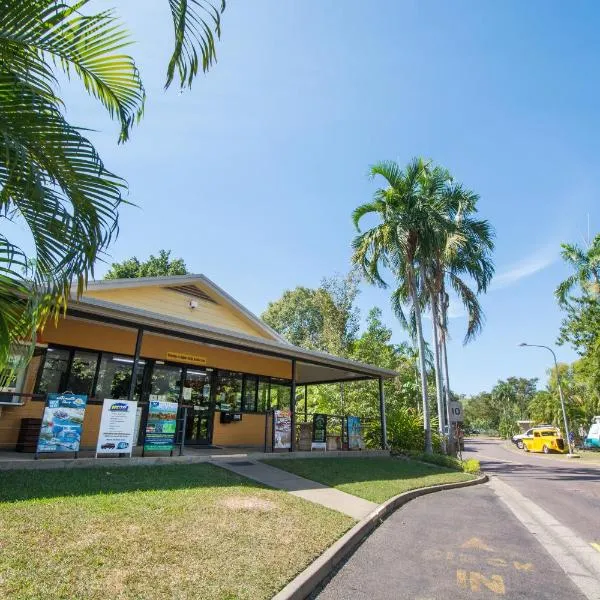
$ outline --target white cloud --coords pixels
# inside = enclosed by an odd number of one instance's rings
[[[556,250],[553,252],[546,250],[539,252],[512,265],[506,270],[495,276],[492,282],[491,289],[500,289],[508,287],[515,284],[522,279],[529,277],[545,269],[555,262],[557,258]]]

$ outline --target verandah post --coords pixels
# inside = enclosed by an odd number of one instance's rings
[[[296,450],[296,416],[295,412],[296,394],[296,359],[292,359],[291,363],[292,367],[291,394],[290,402],[291,422],[291,440],[290,451],[292,452]]]
[[[385,402],[383,381],[383,377],[381,376],[378,378],[379,382],[379,403],[380,413],[381,431],[382,449],[385,450],[388,448],[387,433],[386,419],[385,408]]]

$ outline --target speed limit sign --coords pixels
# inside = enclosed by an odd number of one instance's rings
[[[452,423],[462,422],[463,420],[462,406],[461,406],[460,402],[454,401],[450,401],[450,419]]]

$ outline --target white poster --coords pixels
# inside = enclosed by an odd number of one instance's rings
[[[131,455],[135,441],[134,436],[137,408],[137,401],[130,401],[109,399],[105,399],[103,404],[99,435],[96,450],[96,454],[101,453],[113,454],[126,453]]]

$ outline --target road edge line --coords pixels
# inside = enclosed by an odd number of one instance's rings
[[[376,509],[355,525],[272,598],[272,600],[303,600],[309,596],[338,565],[347,557],[388,517],[399,508],[415,498],[440,491],[455,489],[486,483],[488,479],[487,474],[482,474],[478,477],[467,481],[443,484],[411,490],[393,497],[377,507]]]
[[[490,486],[497,496],[518,520],[554,560],[565,574],[588,600],[600,600],[600,590],[598,583],[600,562],[595,559],[591,549],[587,552],[587,543],[540,506],[525,497],[517,490],[497,476],[490,478]]]

